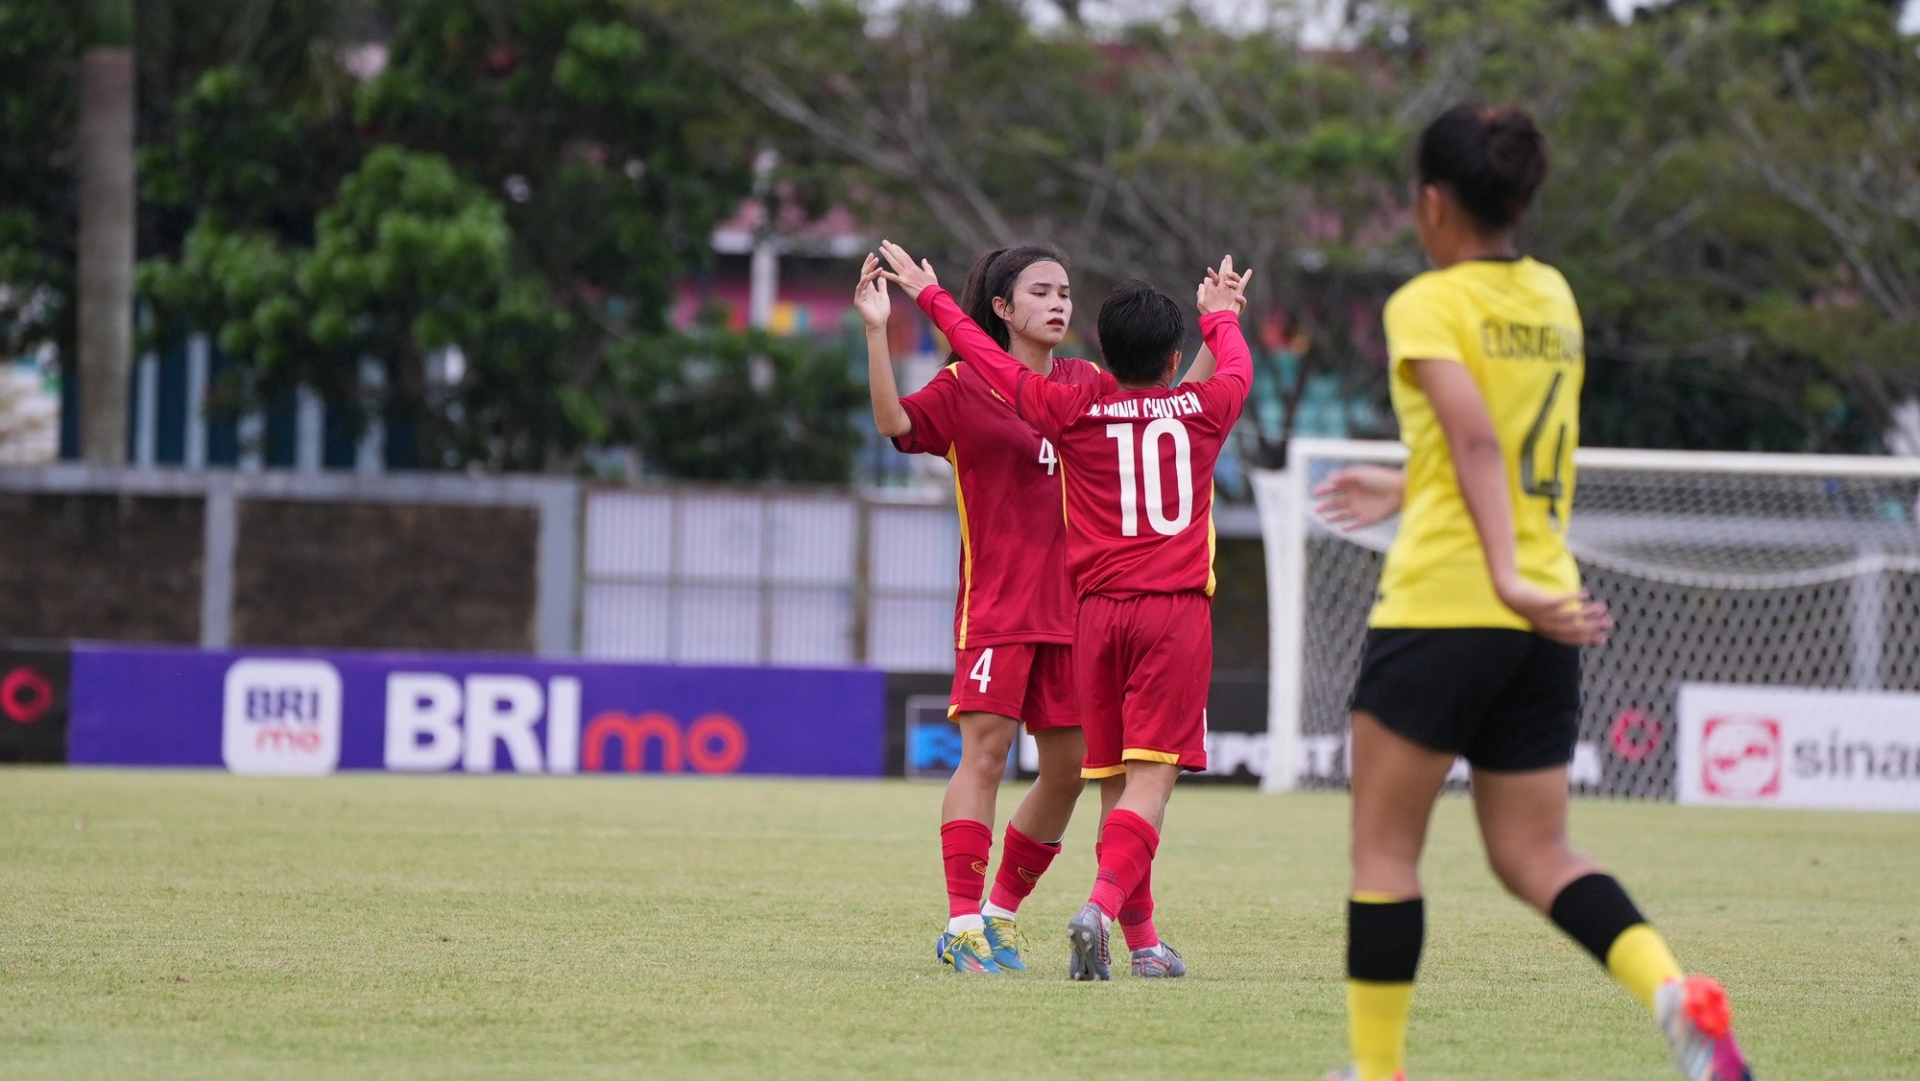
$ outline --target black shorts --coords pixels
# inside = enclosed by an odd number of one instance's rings
[[[1581,669],[1580,651],[1529,631],[1489,628],[1403,629],[1375,627],[1367,632],[1363,662],[1352,699],[1352,710],[1367,712],[1392,731],[1423,746],[1464,756],[1474,766],[1499,771],[1528,771],[1566,765],[1571,761],[1578,733]]]

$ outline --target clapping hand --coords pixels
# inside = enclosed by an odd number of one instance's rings
[[[891,270],[881,270],[882,276],[899,285],[916,301],[923,290],[939,283],[930,262],[923,259],[917,264],[904,248],[888,240],[883,240],[879,248],[880,254],[890,266]]]
[[[885,327],[889,321],[891,308],[890,296],[878,258],[870,252],[866,257],[854,297],[854,306],[868,329],[877,330]]]
[[[1234,273],[1232,255],[1226,255],[1218,268],[1207,268],[1206,277],[1197,288],[1196,305],[1202,314],[1230,309],[1237,314],[1245,309],[1245,288],[1253,273],[1251,269],[1239,274]]]

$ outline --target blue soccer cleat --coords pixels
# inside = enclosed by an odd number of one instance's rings
[[[985,925],[984,935],[991,949],[993,959],[1002,970],[1026,971],[1022,953],[1031,945],[1013,918],[987,916],[984,921]]]
[[[999,974],[1001,970],[994,957],[994,952],[982,931],[973,930],[956,933],[943,933],[936,941],[936,954],[941,961],[953,967],[956,972],[976,974]]]

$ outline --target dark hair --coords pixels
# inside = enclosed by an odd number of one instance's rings
[[[993,309],[992,300],[997,297],[1011,304],[1018,279],[1025,270],[1034,264],[1051,261],[1070,271],[1066,257],[1047,245],[1023,244],[992,250],[981,256],[970,269],[960,300],[961,308],[1005,350],[1011,346],[1011,330]],[[948,363],[959,361],[957,354],[951,354]]]
[[[1416,169],[1419,183],[1444,185],[1485,232],[1498,232],[1511,227],[1521,218],[1550,169],[1546,140],[1528,113],[1516,106],[1466,102],[1449,109],[1423,129],[1418,142]]]
[[[1185,321],[1176,302],[1145,281],[1131,280],[1114,287],[1102,302],[1097,321],[1099,342],[1108,370],[1122,383],[1145,384],[1159,378],[1165,370],[1168,360],[1185,335]]]

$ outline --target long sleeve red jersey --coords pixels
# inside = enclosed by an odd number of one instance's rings
[[[1077,595],[1129,596],[1152,593],[1213,592],[1214,531],[1211,513],[1214,465],[1240,413],[1251,384],[1251,356],[1233,311],[1210,312],[1200,319],[1203,337],[1218,359],[1215,376],[1201,383],[1137,389],[1122,388],[1111,379],[1067,385],[1041,378],[1009,355],[965,314],[945,289],[932,285],[917,300],[959,354],[1033,429],[1057,448],[1065,480],[1068,567]]]
[[[955,640],[957,650],[1017,642],[1072,643],[1077,602],[1068,577],[1058,458],[1053,445],[1042,437],[987,385],[974,364],[953,364],[943,369],[922,389],[900,400],[913,423],[910,433],[892,440],[899,451],[943,456],[953,467],[960,532],[960,586],[955,609]],[[1091,362],[1072,358],[1056,358],[1049,376],[1034,378],[1064,386],[1113,380]]]

